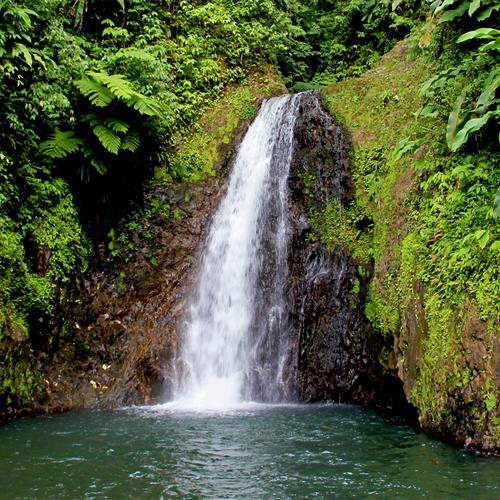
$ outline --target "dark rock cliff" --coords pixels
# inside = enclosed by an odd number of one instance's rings
[[[353,187],[350,175],[346,141],[342,130],[322,108],[318,94],[308,93],[302,98],[300,112],[295,125],[295,147],[289,180],[290,198],[290,223],[291,229],[289,253],[291,316],[291,329],[295,338],[297,371],[296,394],[299,399],[307,401],[333,400],[347,402],[351,401],[383,406],[396,406],[407,409],[402,388],[395,378],[384,376],[377,356],[382,347],[380,338],[370,335],[370,326],[364,315],[364,307],[367,296],[366,279],[369,269],[361,269],[357,261],[350,256],[347,249],[339,246],[333,251],[328,250],[325,244],[312,239],[307,215],[310,210],[323,210],[330,199],[334,196],[341,205],[346,205],[353,196]],[[355,282],[359,283],[359,289],[354,290]]]

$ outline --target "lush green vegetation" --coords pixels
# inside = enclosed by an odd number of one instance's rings
[[[288,55],[280,59],[280,66],[284,74],[286,83],[297,91],[313,88],[352,76],[360,75],[368,68],[372,66],[399,40],[403,39],[421,20],[425,19],[426,8],[422,6],[420,1],[334,0],[292,0],[287,3],[289,16],[301,31],[296,32],[295,42]]]
[[[330,245],[346,244],[362,262],[374,262],[374,276],[370,285],[371,300],[366,312],[373,325],[392,343],[395,335],[396,354],[400,356],[399,370],[411,400],[419,410],[421,422],[428,429],[447,429],[463,440],[468,436],[482,440],[484,446],[495,446],[499,439],[498,404],[495,393],[495,341],[498,330],[498,306],[500,239],[498,219],[500,182],[498,136],[499,101],[495,93],[499,85],[498,34],[492,27],[497,2],[435,2],[433,14],[411,40],[391,53],[376,70],[360,78],[329,87],[324,92],[328,107],[351,130],[354,145],[353,166],[357,191],[355,205],[343,208],[336,205],[313,217],[316,228]],[[344,226],[340,239],[335,228]]]

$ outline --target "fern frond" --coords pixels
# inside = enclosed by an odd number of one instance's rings
[[[103,120],[103,123],[107,128],[112,130],[117,133],[126,133],[129,131],[130,125],[125,122],[119,119],[111,118],[107,118]]]
[[[39,146],[39,152],[44,155],[49,157],[58,159],[66,157],[67,155],[78,151],[83,144],[82,140],[74,136],[74,131],[69,131],[63,132],[59,130],[56,130],[52,137],[46,141],[42,142]]]
[[[143,49],[135,47],[127,47],[120,50],[115,54],[117,58],[127,58],[140,60],[146,62],[154,62],[158,59],[155,56]]]
[[[109,75],[103,72],[94,72],[92,71],[87,73],[91,77],[97,82],[104,86],[111,92],[114,97],[124,100],[128,100],[136,93],[131,86],[129,81],[122,75],[118,74]]]
[[[164,113],[164,109],[161,103],[149,97],[137,93],[129,100],[129,104],[141,114],[151,116],[161,117]]]
[[[90,162],[98,174],[103,175],[107,172],[107,168],[97,157],[93,156],[90,158]]]
[[[112,131],[103,125],[96,125],[93,129],[94,133],[100,142],[106,150],[113,154],[117,155],[121,145],[121,138]]]
[[[91,165],[95,170],[98,174],[103,175],[107,172],[107,168],[106,167],[96,156],[93,150],[89,147],[85,146],[86,147],[82,148],[83,154],[86,159],[88,159]]]
[[[127,150],[133,152],[134,152],[139,148],[140,144],[140,136],[137,131],[132,130],[122,139],[121,148],[123,150]]]
[[[115,96],[113,94],[108,88],[99,82],[87,79],[82,79],[74,82],[76,86],[85,97],[88,97],[92,104],[98,107],[106,107],[113,101]]]

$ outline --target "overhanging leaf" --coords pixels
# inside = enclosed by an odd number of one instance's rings
[[[476,111],[478,114],[482,115],[495,100],[496,89],[500,86],[500,69],[496,69],[491,72],[486,81],[485,86],[477,102]]]
[[[164,110],[162,105],[157,101],[151,98],[142,95],[137,93],[129,100],[129,104],[131,105],[141,114],[149,116],[162,116]]]
[[[477,10],[481,5],[481,0],[473,0],[470,5],[469,8],[468,12],[469,16],[472,16],[473,13],[477,11]]]
[[[464,101],[465,97],[465,91],[459,95],[454,104],[452,111],[449,116],[448,121],[446,133],[446,139],[448,147],[453,151],[455,150],[452,148],[456,133],[457,128],[459,123],[459,117],[462,105]]]
[[[499,50],[500,52],[500,38],[498,38],[498,39],[490,41],[490,42],[482,46],[481,46],[479,50],[482,52],[490,50]]]
[[[478,13],[477,18],[479,21],[483,21],[489,18],[494,11],[500,9],[500,3],[497,3],[487,7],[482,11]]]
[[[444,2],[440,3],[435,9],[434,13],[437,14],[453,4],[458,0],[444,0]]]
[[[74,82],[75,85],[80,91],[84,96],[88,97],[92,104],[98,107],[106,107],[114,100],[114,96],[110,90],[100,83],[89,79],[82,79]]]
[[[493,39],[500,35],[500,30],[495,29],[491,28],[478,28],[478,29],[467,32],[462,35],[457,39],[457,43],[461,43],[473,39]]]
[[[467,10],[468,8],[468,2],[464,2],[461,4],[455,9],[447,11],[444,14],[443,13],[439,19],[438,24],[451,21],[458,17],[462,16]]]
[[[121,149],[126,150],[128,150],[132,152],[135,152],[138,148],[140,144],[140,138],[139,134],[135,131],[130,131],[122,140]]]
[[[470,135],[482,128],[495,113],[493,112],[489,112],[478,118],[473,118],[467,121],[461,129],[457,132],[452,141],[450,148],[452,151],[456,151],[462,146],[466,143]]]
[[[87,74],[100,84],[105,86],[112,93],[114,97],[124,100],[130,99],[136,92],[132,88],[129,81],[122,75],[118,74],[109,75],[103,72],[95,72],[91,71]]]
[[[106,118],[104,121],[104,125],[108,128],[112,130],[117,133],[127,133],[129,129],[130,128],[128,124],[122,120],[117,119],[113,118]]]

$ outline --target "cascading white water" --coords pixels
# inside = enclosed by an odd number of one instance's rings
[[[256,363],[256,350],[250,343],[262,343],[258,333],[249,333],[258,324],[255,320],[259,274],[266,263],[262,253],[263,228],[271,206],[276,220],[273,247],[275,273],[277,281],[272,292],[268,294],[274,303],[269,305],[265,314],[269,323],[280,322],[283,311],[283,292],[286,267],[286,223],[287,195],[286,182],[292,154],[293,132],[298,96],[282,96],[265,102],[242,142],[236,159],[226,195],[216,213],[204,248],[198,280],[186,321],[182,357],[184,366],[183,375],[177,383],[174,404],[181,407],[212,408],[229,407],[252,395],[247,389],[251,370],[256,371],[252,364]],[[280,378],[280,367],[273,378]],[[278,360],[278,368],[284,364]]]

